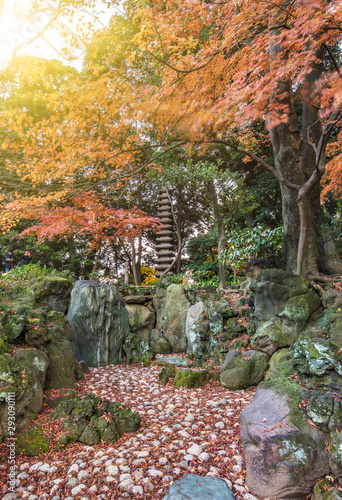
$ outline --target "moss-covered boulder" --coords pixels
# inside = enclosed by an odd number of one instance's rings
[[[307,406],[307,413],[308,417],[312,420],[312,422],[324,431],[327,432],[329,431],[329,424],[334,412],[334,397],[332,394],[326,393],[319,391],[312,391],[309,402]]]
[[[259,326],[256,332],[251,339],[251,347],[256,350],[262,351],[271,356],[278,350],[285,347],[289,347],[297,335],[297,330],[292,326],[288,326],[279,318],[274,318]]]
[[[49,362],[45,387],[46,389],[67,388],[75,388],[75,380],[81,378],[83,374],[73,352],[71,342],[63,339],[62,341],[52,342],[48,344],[46,348],[48,352]]]
[[[253,292],[255,300],[255,318],[258,325],[275,317],[284,310],[286,302],[291,298],[303,295],[309,293],[309,283],[306,279],[279,269],[268,269],[262,271],[250,286],[250,288]]]
[[[169,378],[174,378],[176,373],[176,369],[174,365],[167,365],[162,368],[158,375],[159,381],[165,384],[171,379]]]
[[[289,379],[284,377],[279,377],[260,384],[256,392],[252,403],[243,410],[241,416],[241,436],[243,445],[246,467],[246,483],[251,493],[262,498],[274,498],[278,500],[292,498],[304,500],[311,492],[313,487],[319,478],[330,472],[328,454],[325,444],[328,435],[311,423],[302,403],[310,398],[310,391]]]
[[[279,376],[286,377],[295,374],[294,363],[294,350],[289,348],[283,348],[273,354],[270,359],[269,364],[269,368],[265,376],[265,380],[269,380]]]
[[[236,390],[245,389],[251,386],[256,385],[264,379],[264,372],[268,369],[269,357],[267,354],[261,352],[250,350],[243,354],[238,349],[229,351],[223,364],[220,369],[220,381],[223,386],[231,390]]]
[[[336,393],[342,396],[342,356],[339,351],[339,346],[323,336],[318,335],[316,331],[305,331],[294,345],[294,366],[301,380],[308,388],[313,389],[331,391]]]
[[[60,446],[64,446],[72,442],[79,441],[89,445],[93,445],[101,441],[110,442],[116,441],[121,437],[123,433],[134,432],[140,427],[140,416],[132,412],[128,407],[116,402],[111,402],[108,400],[102,400],[94,394],[88,394],[83,398],[76,397],[63,402],[53,411],[50,417],[52,421],[58,418],[63,418],[63,427],[66,432],[61,438],[59,442]]]
[[[160,330],[156,329],[152,329],[150,337],[150,345],[153,350],[158,354],[169,354],[171,351],[171,346],[167,339],[164,336]]]
[[[68,279],[58,276],[41,276],[30,281],[29,288],[33,293],[35,301],[38,307],[44,307],[64,313],[67,311],[70,300],[70,296],[72,288],[72,284]]]
[[[328,479],[326,478],[320,481],[314,486],[314,490],[312,496],[311,494],[310,500],[342,500],[342,494],[339,490],[332,486]]]
[[[15,447],[17,455],[18,454],[22,453],[27,456],[35,456],[39,455],[48,451],[49,447],[49,443],[51,439],[49,436],[44,434],[42,427],[38,425],[34,427],[26,429],[18,434],[16,438]]]
[[[147,363],[152,361],[155,357],[155,352],[150,346],[148,342],[142,340],[137,337],[132,333],[126,339],[123,345],[123,348],[126,355],[126,360],[127,364],[130,364],[140,362]]]
[[[337,311],[338,309],[342,309],[342,292],[339,291],[334,289],[330,289],[325,292],[322,297],[322,302],[325,310],[326,309],[331,309]]]
[[[43,399],[43,394],[48,366],[49,360],[44,352],[33,349],[16,349],[14,356],[15,358],[30,377],[33,385],[34,392],[34,396],[27,406],[27,408],[37,413],[39,413],[42,407]]]
[[[21,363],[13,356],[9,354],[0,355],[0,444],[4,438],[8,436],[8,410],[9,398],[13,398],[15,402],[16,431],[20,431],[22,427],[36,416],[36,411],[40,411],[41,405],[39,402],[42,398],[37,397],[37,387],[39,387],[39,381],[37,375],[33,370],[27,369],[26,365]]]
[[[201,387],[207,382],[211,379],[210,373],[205,370],[193,370],[185,368],[179,368],[177,372],[173,382],[174,386],[178,388],[183,387],[190,389],[190,388]]]

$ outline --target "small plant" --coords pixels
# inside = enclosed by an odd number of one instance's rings
[[[156,283],[160,280],[159,279],[156,275],[156,270],[148,266],[141,266],[141,275],[142,281],[141,285],[146,286]]]

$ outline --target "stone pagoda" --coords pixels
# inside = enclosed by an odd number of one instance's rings
[[[158,275],[162,274],[171,264],[174,258],[173,247],[174,249],[172,234],[172,222],[173,224],[171,205],[166,189],[162,188],[159,195],[158,216],[160,218],[162,225],[161,229],[157,236],[157,243],[156,247],[157,255],[157,261],[156,270],[158,271]]]

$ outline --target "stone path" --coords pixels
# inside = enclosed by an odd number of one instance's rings
[[[253,392],[227,390],[217,382],[212,382],[201,388],[190,390],[162,384],[157,380],[161,367],[154,364],[147,368],[137,365],[120,365],[95,368],[77,386],[79,393],[92,392],[101,397],[126,404],[141,416],[142,426],[136,433],[124,435],[116,444],[102,443],[91,448],[78,443],[57,452],[53,451],[39,457],[18,456],[17,492],[21,498],[32,500],[66,500],[79,499],[83,500],[132,499],[162,499],[171,483],[187,473],[224,478],[233,491],[236,499],[251,500],[255,499],[246,489],[244,483],[244,464],[239,433],[240,429],[239,419],[241,411],[253,398]],[[7,500],[14,498],[7,494],[3,498]],[[0,453],[6,451],[2,445]]]

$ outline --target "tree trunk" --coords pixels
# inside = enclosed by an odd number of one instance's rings
[[[211,200],[213,207],[214,216],[216,221],[218,234],[218,256],[225,250],[227,243],[227,239],[225,231],[223,219],[220,210],[216,189],[213,180],[206,183],[209,190]],[[219,288],[226,288],[227,282],[227,267],[225,263],[218,261],[219,269]]]
[[[132,268],[134,280],[135,285],[138,286],[142,283],[139,280],[139,276],[137,272],[136,253],[134,237],[131,241],[132,251]]]

